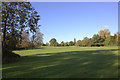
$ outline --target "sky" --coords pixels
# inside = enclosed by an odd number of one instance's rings
[[[50,41],[50,39],[55,38],[56,38],[57,42],[59,42],[60,43],[62,41],[66,42],[73,41],[75,37],[77,41],[78,40],[82,40],[85,37],[91,38],[93,35],[98,33],[98,31],[106,29],[109,29],[112,35],[117,32],[118,32],[118,3],[116,2],[31,2],[32,6],[33,6],[40,16],[40,17],[39,25],[41,25],[40,30],[44,35],[43,38],[43,42],[45,43]]]

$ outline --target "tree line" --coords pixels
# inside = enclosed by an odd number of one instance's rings
[[[74,38],[74,41],[66,42],[63,41],[60,43],[59,44],[55,38],[53,38],[49,41],[50,42],[43,45],[44,46],[83,46],[81,47],[92,46],[90,47],[95,46],[118,46],[119,44],[118,45],[119,41],[120,35],[118,32],[116,33],[112,36],[110,33],[109,29],[103,29],[105,30],[101,30],[97,33],[99,34],[94,34],[92,38],[84,37],[84,39],[82,40],[75,41],[77,40]]]

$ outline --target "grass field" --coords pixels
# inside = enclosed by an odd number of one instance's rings
[[[117,78],[118,76],[118,47],[41,47],[31,50],[25,50],[13,51],[16,53],[22,56],[21,60],[18,62],[8,64],[4,64],[2,69],[3,71],[3,78]]]

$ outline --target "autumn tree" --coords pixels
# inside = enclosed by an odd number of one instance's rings
[[[110,39],[110,33],[109,29],[103,29],[105,30],[101,30],[98,32],[100,37],[104,39]]]
[[[110,40],[111,38],[110,35],[111,37],[110,32],[108,29],[104,29],[105,40],[104,43],[106,46],[110,45]]]
[[[59,44],[62,46],[64,46],[64,42],[63,41]]]
[[[110,39],[110,33],[109,29],[104,29],[105,38],[108,39]]]
[[[80,40],[78,40],[75,45],[76,46],[82,46],[82,41]]]
[[[98,32],[100,37],[104,39],[105,39],[105,35],[104,30],[101,30]]]

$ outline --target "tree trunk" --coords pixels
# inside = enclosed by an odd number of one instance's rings
[[[5,42],[6,34],[6,20],[5,23],[3,34],[3,42],[2,47],[2,51],[5,55],[6,45],[6,40]]]
[[[5,56],[6,52],[5,51],[7,50],[6,45],[6,39],[5,41],[6,37],[6,33],[7,29],[6,30],[7,25],[6,22],[7,24],[7,19],[9,15],[7,13],[7,16],[5,18],[5,23],[3,31],[3,35],[2,48],[2,52]],[[7,10],[6,9],[6,11],[7,11]]]

